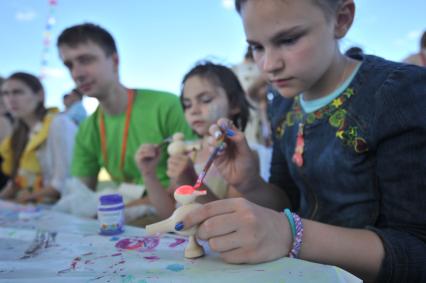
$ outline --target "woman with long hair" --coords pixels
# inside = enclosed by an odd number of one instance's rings
[[[11,178],[0,193],[0,198],[14,200],[21,203],[36,202],[52,202],[58,199],[66,179],[69,175],[69,165],[71,161],[72,151],[76,126],[66,115],[60,114],[56,108],[46,108],[44,104],[44,89],[38,78],[28,73],[19,72],[13,74],[6,79],[1,87],[1,95],[8,110],[15,118],[15,122],[12,134],[4,139],[0,146],[0,154],[3,158],[2,171]]]

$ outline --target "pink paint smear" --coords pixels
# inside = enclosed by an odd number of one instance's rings
[[[155,261],[161,259],[157,256],[148,256],[144,257],[144,258],[150,261]]]
[[[160,241],[158,237],[146,237],[138,238],[140,237],[136,237],[132,238],[129,238],[123,239],[117,242],[115,245],[116,248],[127,250],[137,250],[142,252],[154,250],[158,245]]]
[[[185,239],[177,238],[179,239],[175,239],[175,242],[170,244],[169,243],[169,247],[174,248],[180,245],[185,242],[187,241]]]

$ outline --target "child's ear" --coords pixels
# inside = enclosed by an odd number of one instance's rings
[[[335,38],[336,37],[338,39],[343,38],[349,30],[353,22],[355,13],[355,5],[353,1],[354,0],[343,0],[342,4],[340,6],[336,12]]]

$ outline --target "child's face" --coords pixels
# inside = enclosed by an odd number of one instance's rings
[[[333,61],[339,53],[334,31],[334,19],[327,20],[323,10],[314,4],[312,0],[250,0],[244,4],[241,13],[247,40],[252,48],[255,61],[259,67],[282,95],[286,97],[293,97],[304,91],[306,95],[317,93],[329,82],[327,76]]]
[[[213,84],[208,80],[195,75],[186,80],[183,91],[183,98],[182,98],[186,119],[190,126],[199,136],[207,136],[209,127],[220,118],[229,118],[230,112],[230,108],[226,93],[222,88]]]

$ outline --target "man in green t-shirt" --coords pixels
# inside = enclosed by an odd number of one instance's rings
[[[97,110],[82,123],[77,134],[71,171],[72,175],[78,177],[91,189],[95,189],[97,184],[97,177],[100,170],[103,166],[115,182],[120,183],[124,182],[136,184],[143,184],[143,180],[134,162],[134,155],[139,146],[144,143],[158,143],[177,132],[183,132],[186,138],[191,139],[194,135],[186,122],[178,97],[168,93],[151,90],[142,89],[135,90],[126,88],[120,83],[118,70],[119,58],[114,40],[108,31],[97,25],[86,23],[68,28],[62,32],[58,39],[57,44],[62,61],[68,69],[79,90],[85,95],[98,99],[100,105]],[[168,157],[164,146],[162,152],[162,157],[157,170],[158,177],[165,186],[168,182],[166,171]]]

